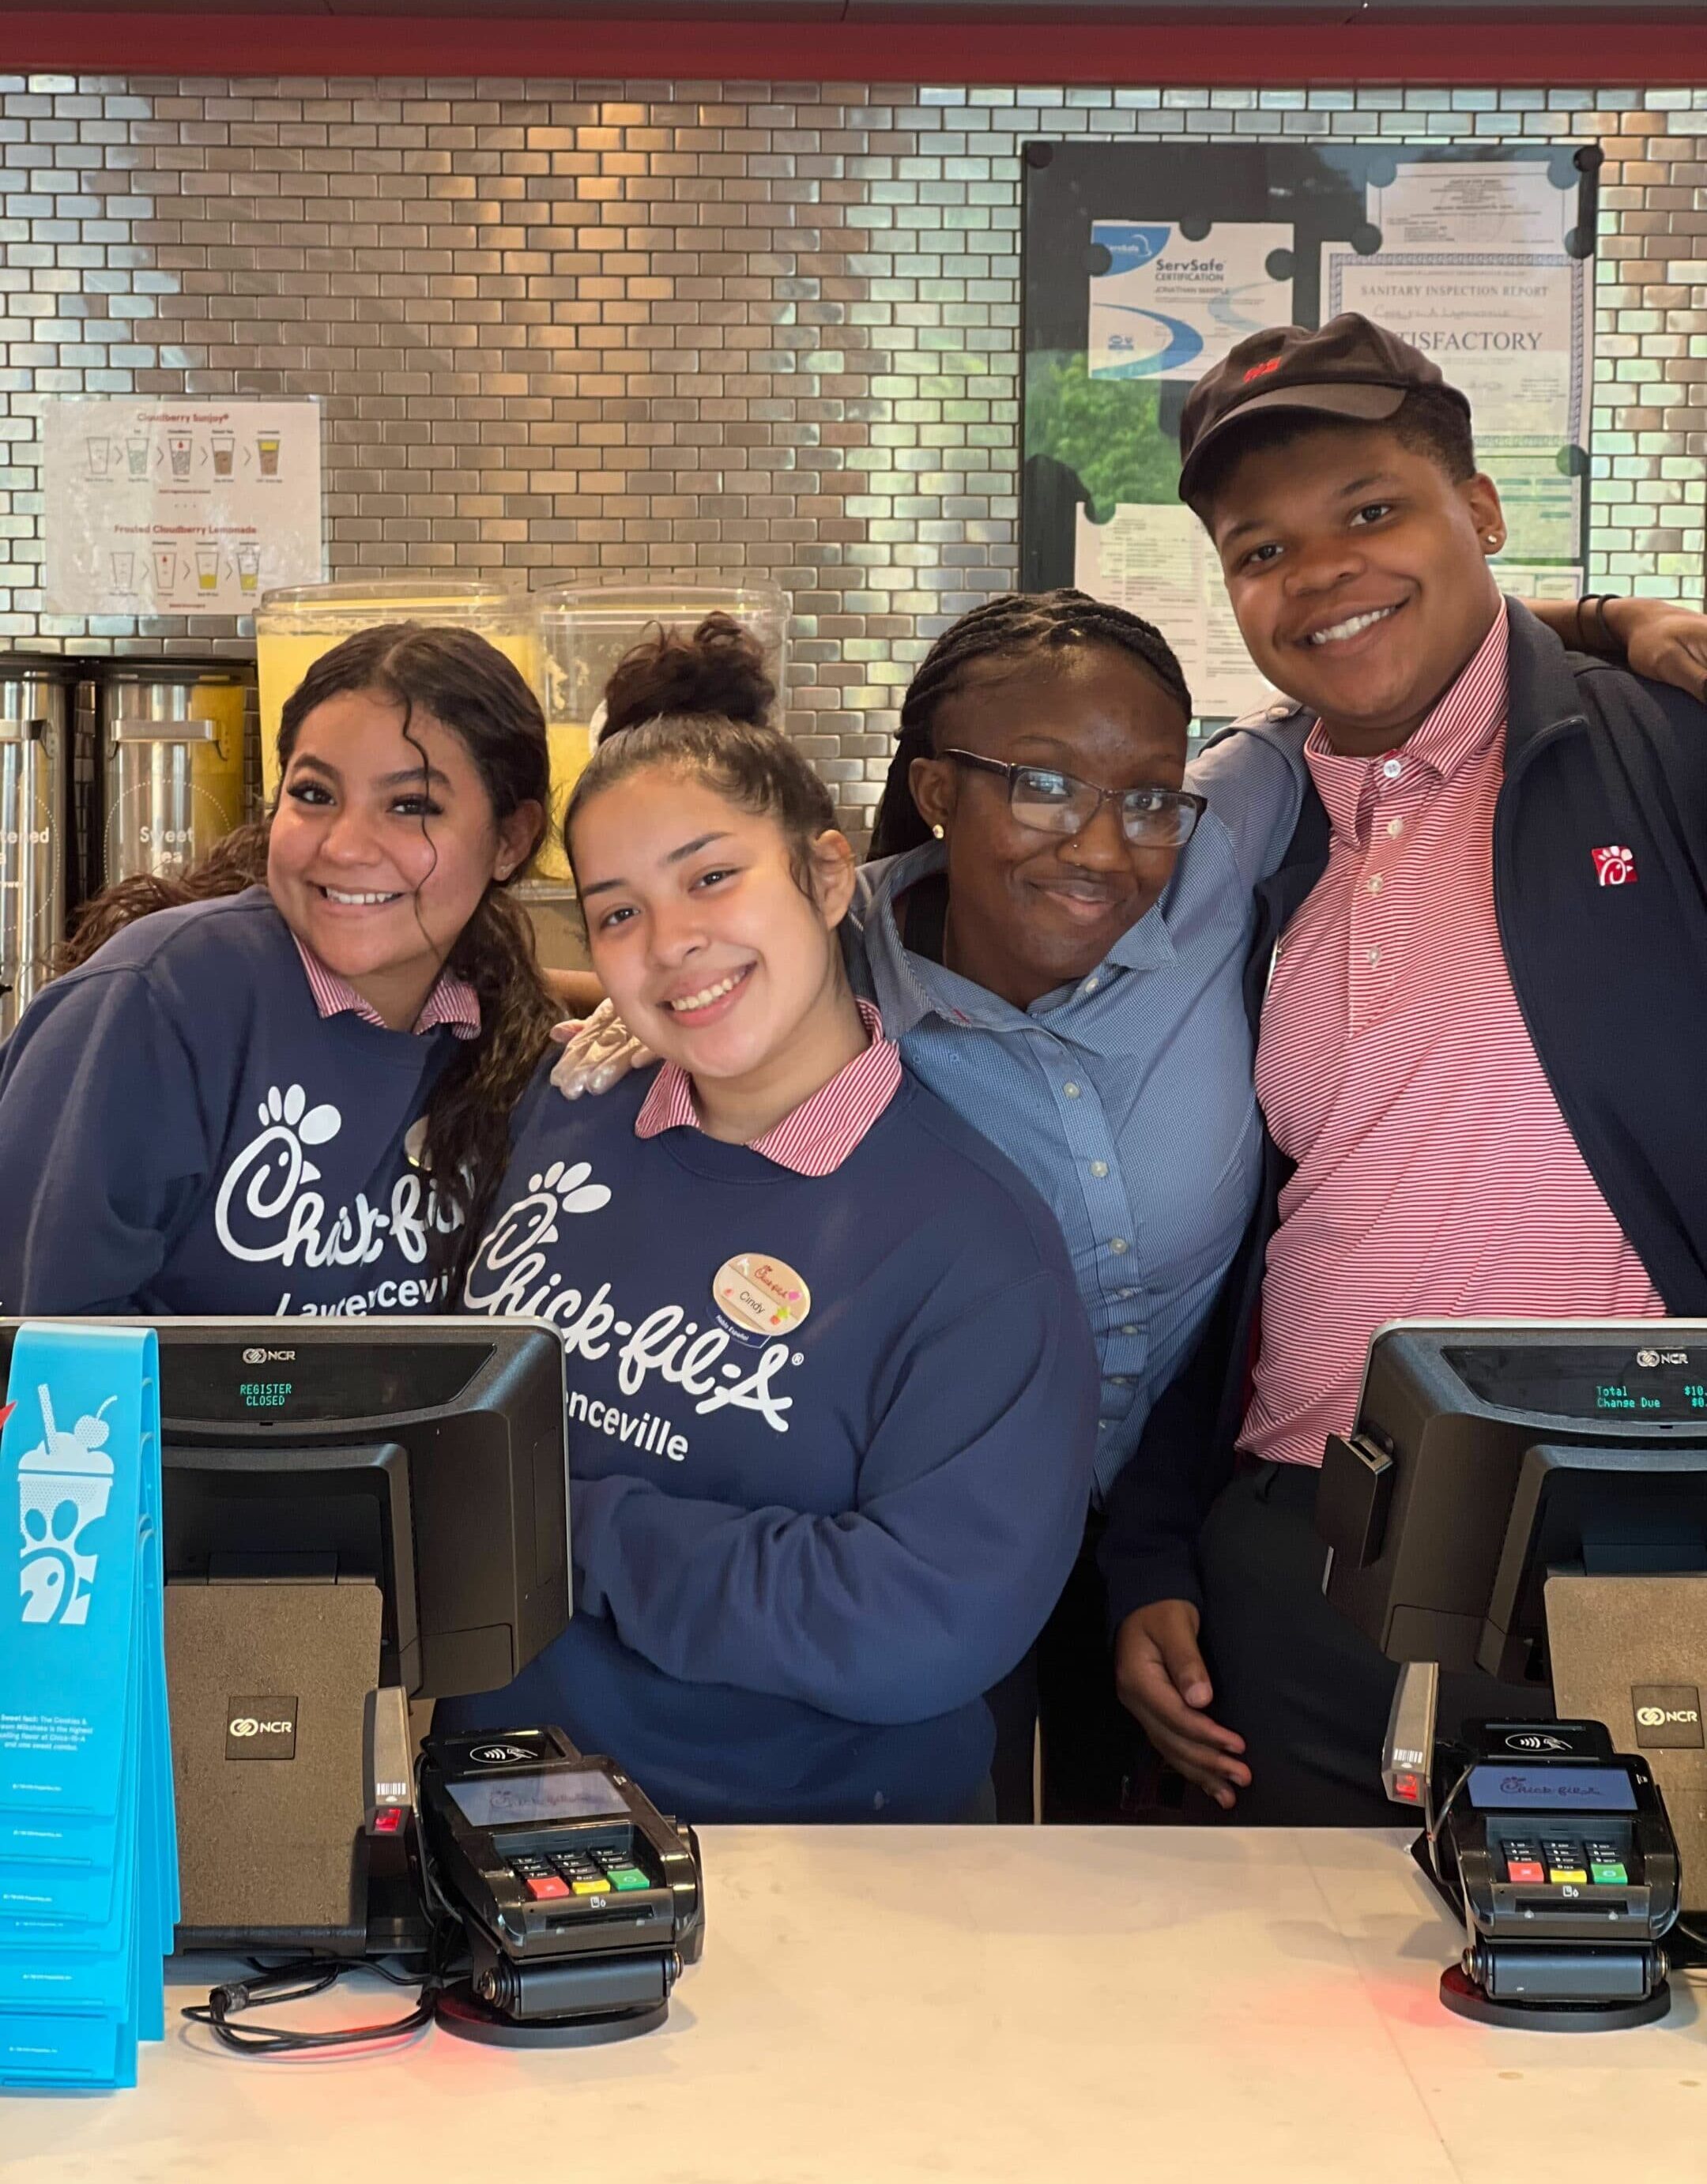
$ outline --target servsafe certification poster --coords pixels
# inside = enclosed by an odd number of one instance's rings
[[[1268,326],[1289,322],[1291,315],[1292,228],[1287,224],[1218,222],[1190,238],[1179,224],[1099,220],[1092,222],[1092,248],[1107,268],[1090,279],[1088,371],[1091,377],[1194,379],[1222,360],[1237,342]]]
[[[86,616],[240,616],[253,613],[262,593],[277,587],[318,582],[322,576],[320,409],[314,400],[242,400],[220,398],[114,398],[73,396],[43,402],[44,605],[49,614]]]

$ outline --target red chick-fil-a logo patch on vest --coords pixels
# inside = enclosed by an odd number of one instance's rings
[[[720,1314],[732,1331],[745,1341],[785,1340],[799,1329],[811,1311],[811,1292],[804,1278],[785,1262],[762,1252],[742,1252],[726,1260],[715,1274],[711,1291]]]
[[[1637,878],[1637,868],[1632,851],[1626,845],[1612,844],[1593,849],[1592,856],[1598,885],[1602,887],[1618,886],[1633,883]]]

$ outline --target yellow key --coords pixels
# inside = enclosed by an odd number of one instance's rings
[[[572,1883],[572,1891],[574,1895],[581,1897],[609,1893],[611,1882],[602,1878],[595,1880],[577,1880]]]
[[[1552,1885],[1587,1884],[1587,1875],[1586,1870],[1579,1868],[1551,1868],[1548,1875],[1549,1881]]]

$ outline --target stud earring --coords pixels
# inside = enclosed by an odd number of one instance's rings
[[[931,829],[933,836],[939,840],[945,838],[945,829],[942,824],[939,822],[934,825]]]

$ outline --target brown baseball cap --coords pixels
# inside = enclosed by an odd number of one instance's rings
[[[1223,362],[1196,381],[1180,415],[1181,499],[1191,497],[1207,449],[1247,418],[1279,410],[1308,410],[1363,421],[1378,421],[1395,415],[1408,394],[1419,388],[1439,388],[1462,406],[1468,419],[1470,404],[1459,391],[1448,386],[1439,368],[1419,349],[1358,314],[1347,312],[1318,331],[1294,326],[1266,329],[1238,343]]]

